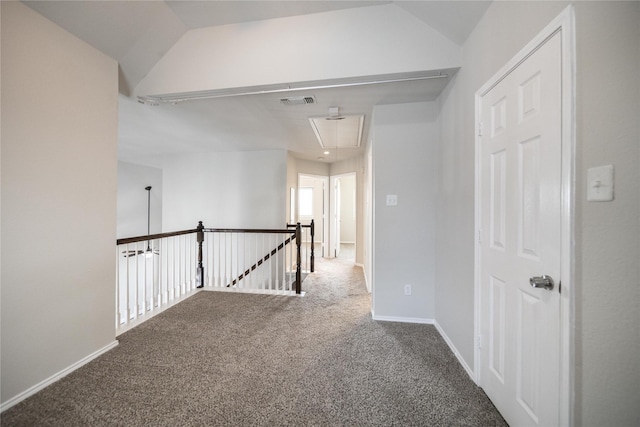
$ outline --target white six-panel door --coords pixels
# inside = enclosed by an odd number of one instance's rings
[[[561,264],[562,63],[561,34],[557,32],[480,98],[478,110],[481,126],[479,144],[480,221],[479,280],[480,324],[479,383],[511,426],[537,425],[546,427],[559,423],[560,309],[559,283]],[[542,287],[550,280],[541,276],[548,276],[555,282],[552,290]],[[529,279],[537,277],[537,287],[533,287]]]

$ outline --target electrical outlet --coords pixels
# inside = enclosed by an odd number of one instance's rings
[[[412,289],[410,284],[405,284],[404,287],[404,294],[408,296],[412,294]]]

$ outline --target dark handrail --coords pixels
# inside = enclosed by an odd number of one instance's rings
[[[199,231],[197,227],[196,229],[191,229],[172,232],[161,233],[125,238],[117,239],[116,245],[125,244],[170,237],[187,234],[195,233]],[[265,229],[234,229],[212,228],[203,228],[202,231],[207,232],[234,232],[243,233],[241,232],[250,233],[279,233],[286,234],[284,233],[294,234],[295,230]]]
[[[301,256],[300,252],[301,228],[311,228],[312,241],[311,256],[311,270],[313,273],[313,246],[314,224],[312,219],[311,225],[302,225],[299,223],[295,225],[287,224],[287,227],[296,227],[292,230],[288,229],[242,229],[220,228],[204,228],[201,220],[197,228],[172,232],[160,233],[134,237],[117,239],[116,244],[121,245],[171,237],[189,234],[197,233],[198,254],[196,276],[197,288],[202,288],[204,285],[204,272],[202,250],[202,246],[204,239],[204,232],[258,233],[291,234],[292,236],[260,260],[236,279],[232,284],[236,283],[276,253],[293,240],[297,240],[297,262],[295,290],[299,295],[301,292]]]
[[[199,230],[197,228],[195,229],[184,230],[173,232],[162,233],[140,236],[127,238],[117,239],[116,245],[132,243],[143,241],[152,240],[181,235],[195,233]]]
[[[312,227],[312,223],[305,225],[304,224],[300,224],[301,227],[304,228],[310,228]],[[287,227],[290,228],[296,228],[297,226],[297,224],[287,224]],[[312,221],[313,223],[313,220]]]
[[[223,233],[227,232],[248,233],[275,233],[273,234],[279,233],[283,234],[288,233],[292,234],[295,233],[295,230],[270,229],[238,229],[208,228],[204,228],[204,232],[223,232]]]

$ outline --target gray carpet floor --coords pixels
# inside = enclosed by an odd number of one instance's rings
[[[269,296],[213,292],[201,292],[119,337],[121,345],[0,415],[0,426],[369,426],[500,426],[507,425],[483,392],[470,379],[433,326],[372,321],[370,313],[370,296],[366,291],[361,269],[346,261],[318,259],[316,273],[307,276],[303,288],[307,293],[304,297]]]

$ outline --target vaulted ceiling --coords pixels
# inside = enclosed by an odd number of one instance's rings
[[[361,35],[373,8],[385,7],[385,12],[394,11],[413,26],[417,23],[449,40],[452,45],[461,46],[489,5],[489,1],[373,1],[24,1],[30,7],[116,60],[120,68],[120,94],[119,159],[130,162],[161,166],[163,156],[187,152],[287,149],[298,158],[330,162],[359,154],[366,143],[373,107],[378,104],[435,100],[455,72],[456,68],[397,70],[393,73],[373,73],[345,76],[334,75],[332,79],[287,81],[295,90],[272,85],[254,86],[240,83],[217,87],[213,97],[185,102],[147,105],[138,102],[137,95],[153,95],[158,93],[138,93],[142,82],[161,67],[171,55],[181,58],[175,51],[187,34],[211,27],[221,27],[235,36],[255,28],[261,21],[286,24],[294,17],[315,16],[340,20],[343,16]],[[363,139],[361,148],[343,149],[326,156],[308,121],[308,117],[328,115],[329,107],[340,107],[340,114],[365,114]],[[349,36],[337,26],[327,25],[306,36],[318,40]],[[299,66],[294,57],[285,57],[272,64],[267,61],[264,66],[277,72]],[[316,103],[295,106],[285,105],[279,101],[286,96],[314,96]],[[366,62],[368,58],[362,51],[353,51],[349,60],[355,63]],[[448,79],[414,79],[430,72],[446,74]],[[315,45],[311,44],[305,58],[313,58]],[[406,38],[428,34],[407,31]],[[301,30],[286,35],[287,39],[299,37]],[[401,23],[395,31],[402,33],[407,26]],[[279,46],[271,46],[272,54],[276,54]],[[189,79],[176,73],[175,79]],[[374,44],[381,42],[368,36]]]

